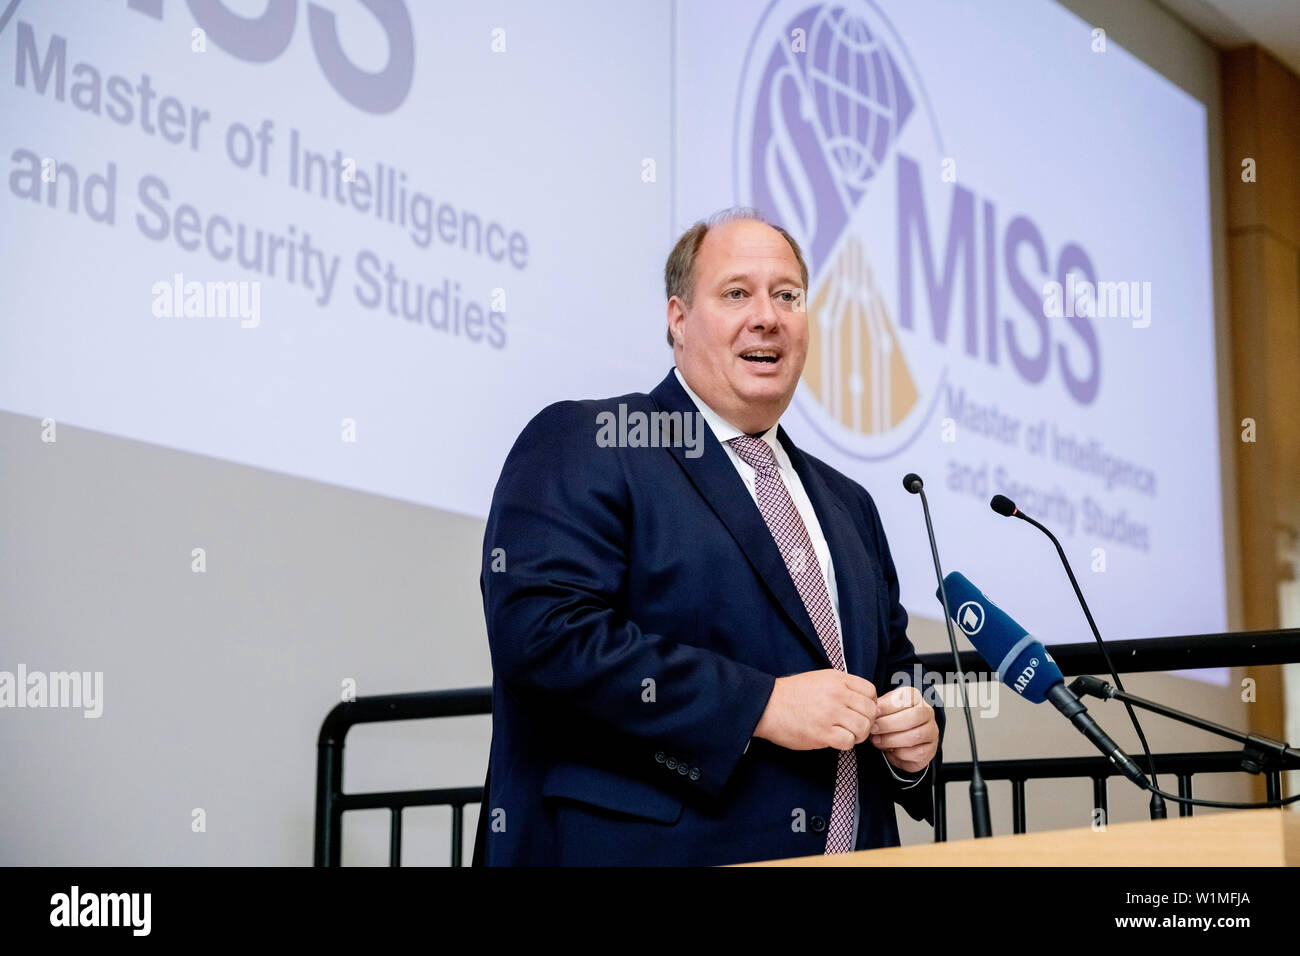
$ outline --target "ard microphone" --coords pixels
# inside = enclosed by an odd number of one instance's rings
[[[1106,756],[1121,774],[1143,789],[1149,789],[1149,784],[1138,767],[1093,720],[1075,694],[1066,687],[1062,673],[1042,643],[992,602],[962,574],[952,571],[943,581],[953,619],[989,666],[995,670],[1000,680],[1009,686],[1020,696],[1034,704],[1048,700],[1070,720],[1072,724]]]

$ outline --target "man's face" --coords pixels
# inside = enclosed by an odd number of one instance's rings
[[[696,257],[693,300],[689,308],[676,296],[668,302],[668,323],[674,337],[674,360],[683,377],[700,398],[731,424],[750,434],[773,426],[790,403],[806,359],[808,333],[805,297],[799,264],[788,242],[772,228],[754,220],[734,220],[709,229]]]

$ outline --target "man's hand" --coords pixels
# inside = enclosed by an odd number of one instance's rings
[[[903,685],[877,699],[876,719],[870,733],[871,742],[884,753],[886,759],[895,767],[911,773],[919,773],[927,767],[938,749],[939,731],[934,710],[923,698],[922,693],[915,687]]]
[[[839,750],[848,750],[867,739],[877,714],[876,692],[873,683],[857,676],[829,668],[776,678],[771,696],[754,732],[756,736],[791,750],[810,750],[832,747]]]

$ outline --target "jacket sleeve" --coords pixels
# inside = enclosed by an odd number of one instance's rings
[[[939,731],[939,746],[943,744],[946,716],[937,688],[939,675],[925,679],[934,672],[922,668],[919,656],[907,635],[908,613],[901,603],[898,577],[878,511],[869,493],[860,488],[863,506],[874,534],[876,549],[888,594],[889,618],[885,674],[907,674],[907,683],[915,684],[914,675],[921,673],[923,699],[933,707]],[[894,798],[914,819],[934,823],[932,785],[937,763],[937,756],[919,777],[908,776],[908,782],[898,781],[899,774],[891,774],[895,792]]]
[[[507,458],[494,495],[485,533],[481,585],[493,667],[497,678],[522,699],[590,721],[628,741],[636,767],[644,760],[646,777],[666,781],[668,776],[654,765],[668,754],[689,764],[689,774],[672,774],[675,783],[718,797],[745,750],[773,689],[774,676],[690,643],[690,634],[648,633],[626,615],[627,575],[648,572],[630,559],[631,529],[636,518],[624,470],[624,456],[662,452],[599,447],[596,403],[562,402],[545,409],[524,429]]]

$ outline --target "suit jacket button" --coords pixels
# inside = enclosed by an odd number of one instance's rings
[[[815,815],[811,817],[810,822],[811,828],[813,832],[820,833],[824,832],[827,824],[825,818]]]
[[[667,769],[672,770],[676,769],[677,765],[677,761],[675,757],[668,757],[666,764]]]
[[[678,766],[677,770],[679,774],[684,776],[689,773],[689,769],[686,763],[682,761]]]
[[[697,781],[701,775],[701,771],[697,768],[692,768],[689,772],[689,779],[693,781]]]
[[[655,755],[655,761],[659,763],[664,763],[666,759],[666,754],[662,751],[658,751]]]

